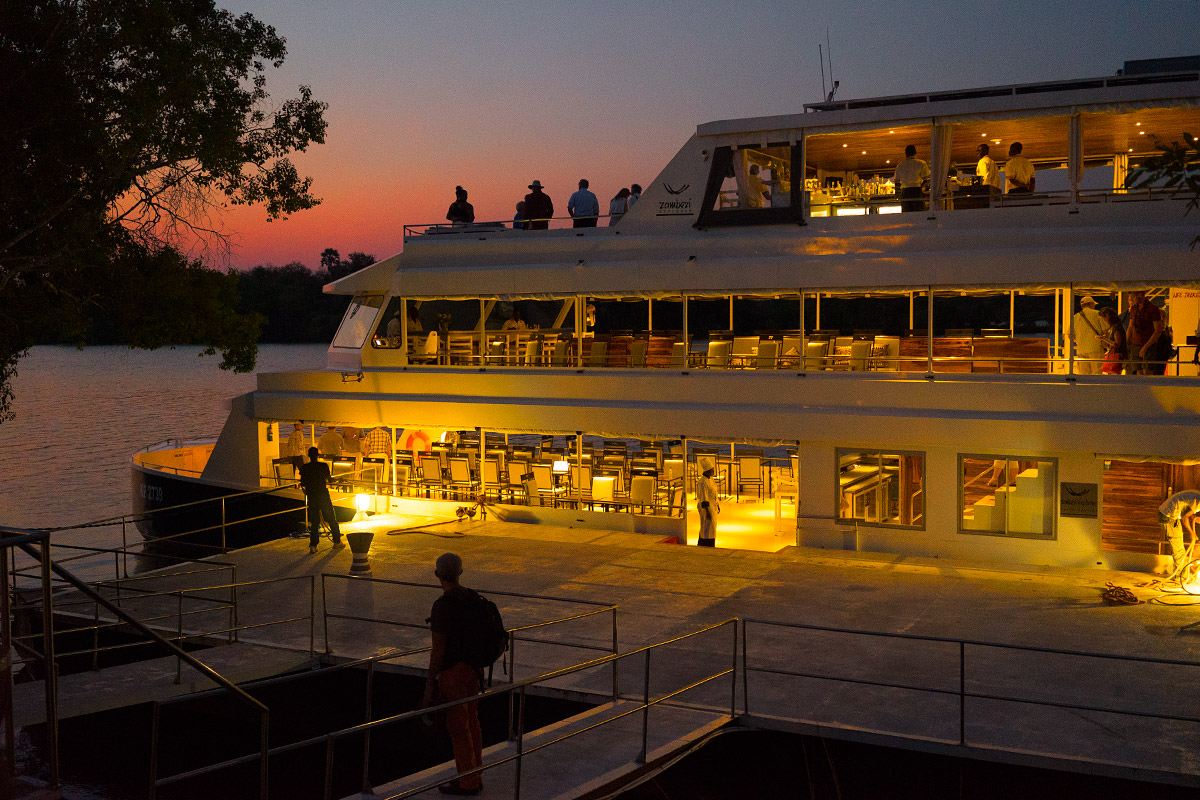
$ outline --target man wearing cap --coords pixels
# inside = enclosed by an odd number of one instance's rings
[[[715,514],[720,512],[719,501],[713,478],[715,471],[713,459],[705,457],[700,459],[699,465],[702,471],[702,476],[697,483],[696,494],[697,509],[700,519],[700,526],[697,546],[715,547],[716,528],[715,519]]]
[[[436,559],[435,576],[439,579],[443,593],[433,604],[429,621],[432,634],[432,645],[423,702],[426,706],[459,700],[479,694],[481,683],[478,671],[467,662],[463,636],[468,627],[466,615],[470,613],[471,590],[461,586],[459,578],[463,570],[461,557],[452,553],[444,553]],[[477,700],[446,709],[446,724],[451,739],[457,770],[461,774],[482,766],[482,742]],[[438,787],[441,792],[454,795],[478,795],[482,790],[482,774],[476,772]]]
[[[544,230],[548,228],[548,220],[553,217],[554,211],[552,200],[544,193],[541,182],[535,179],[528,187],[531,191],[525,197],[525,219],[529,220],[527,229],[534,230]]]
[[[1104,356],[1105,347],[1102,337],[1105,325],[1096,309],[1096,301],[1090,296],[1083,296],[1080,301],[1080,311],[1074,315],[1070,336],[1075,345],[1076,350],[1074,368],[1075,374],[1086,375],[1100,374]]]
[[[599,203],[596,195],[589,190],[589,180],[580,178],[578,185],[578,190],[569,197],[567,210],[569,215],[573,218],[573,227],[577,228],[586,227],[596,227],[599,213]]]

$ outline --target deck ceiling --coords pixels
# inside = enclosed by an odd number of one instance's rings
[[[1083,150],[1085,158],[1107,158],[1118,152],[1137,157],[1155,153],[1155,144],[1182,141],[1183,131],[1200,135],[1200,109],[1173,107],[1118,113],[1087,112],[1082,114]],[[929,160],[932,125],[924,125],[842,133],[816,134],[806,138],[806,164],[828,171],[890,172],[902,158],[906,144],[916,145],[919,159]],[[977,159],[975,149],[980,142],[988,142],[993,158],[1002,163],[1006,160],[1009,145],[1014,141],[1023,142],[1023,155],[1038,163],[1059,161],[1066,164],[1068,149],[1068,116],[1061,115],[999,120],[964,121],[953,125],[952,164],[973,165]]]

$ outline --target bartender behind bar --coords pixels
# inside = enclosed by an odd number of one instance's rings
[[[915,146],[910,144],[905,149],[905,160],[897,165],[894,175],[894,182],[901,201],[902,211],[907,212],[924,210],[923,185],[930,177],[931,173],[929,165],[924,161],[917,159]]]

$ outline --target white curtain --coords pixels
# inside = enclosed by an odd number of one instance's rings
[[[952,126],[944,124],[935,124],[932,129],[931,140],[931,163],[930,210],[935,211],[941,207],[940,200],[944,193],[951,161],[952,133]]]

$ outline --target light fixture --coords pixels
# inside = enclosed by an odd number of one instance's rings
[[[354,382],[360,382],[363,380],[364,376],[363,372],[360,371],[356,372],[341,372],[341,379],[343,383]]]
[[[355,494],[355,503],[356,513],[351,521],[354,522],[362,521],[366,515],[366,511],[371,507],[372,496],[364,493]]]

